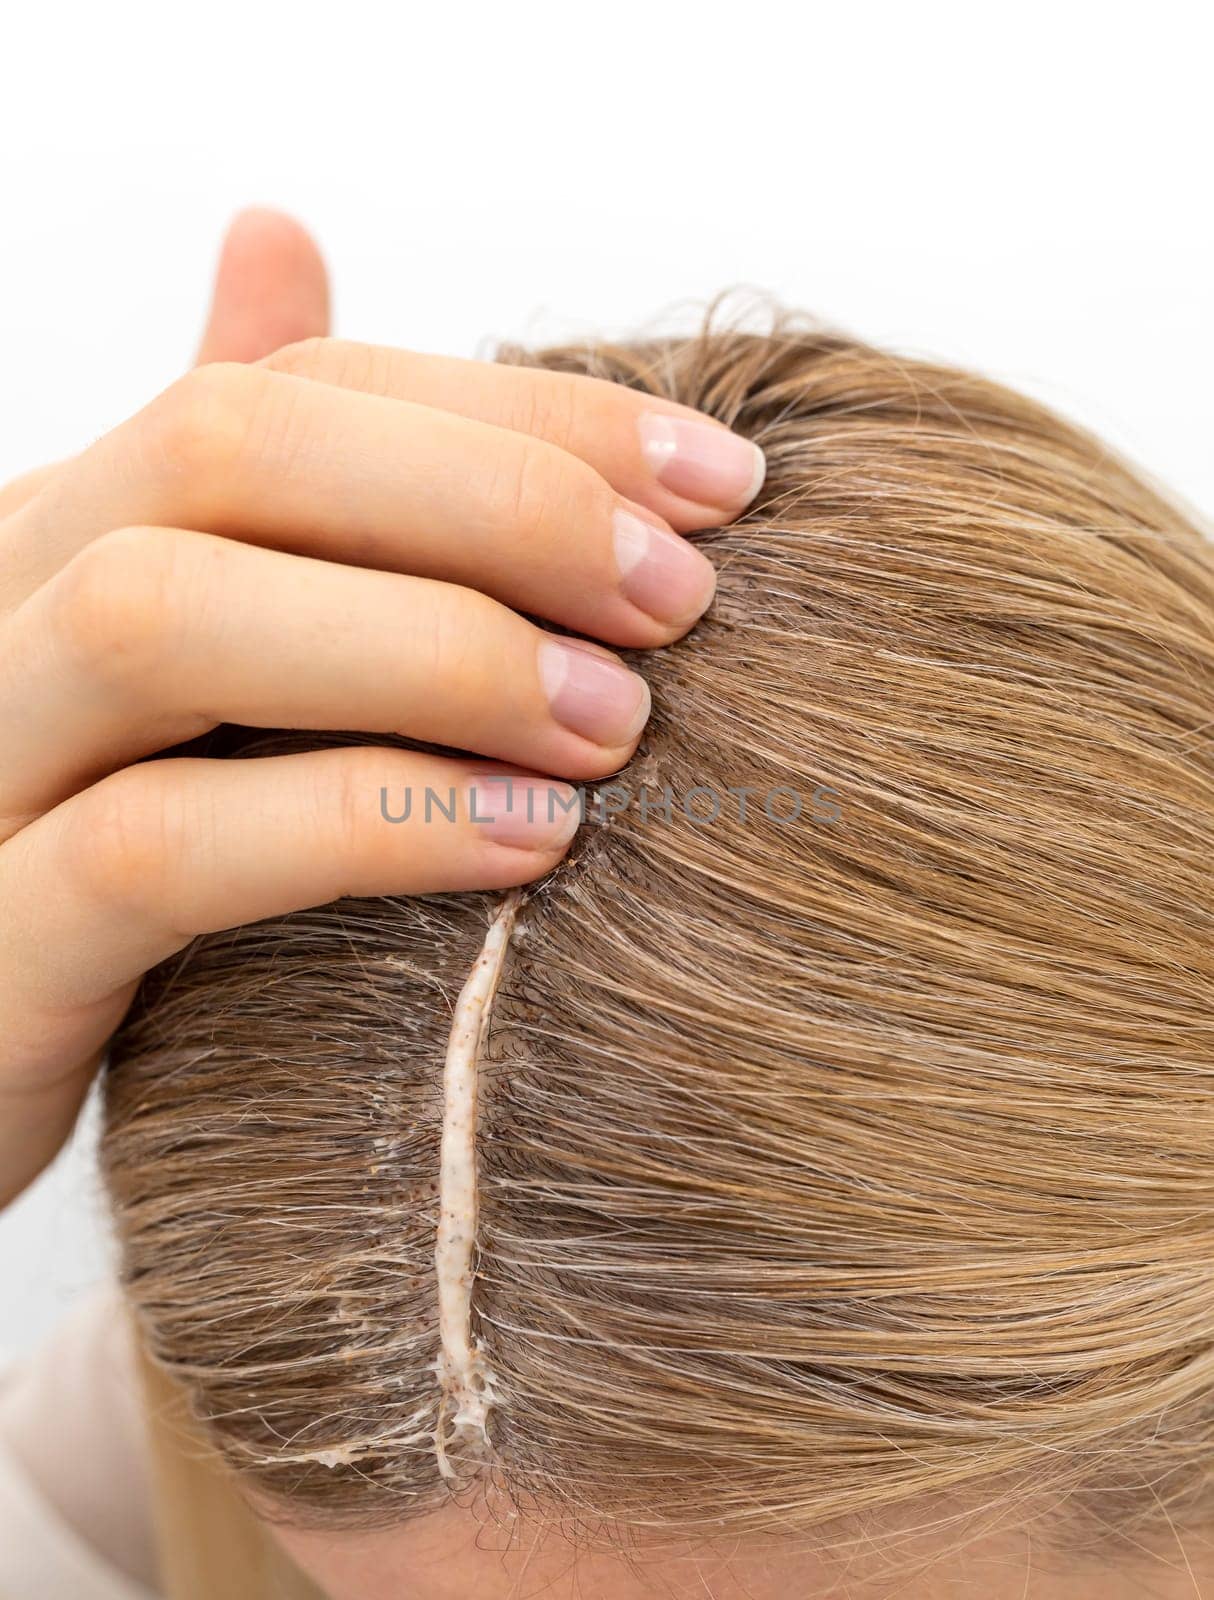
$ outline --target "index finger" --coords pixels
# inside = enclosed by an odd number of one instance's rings
[[[312,339],[281,349],[262,364],[304,378],[393,399],[409,401],[544,439],[592,465],[620,494],[652,510],[681,532],[732,521],[752,503],[762,486],[767,466],[761,449],[720,422],[686,406],[602,378],[433,355],[336,339]]]

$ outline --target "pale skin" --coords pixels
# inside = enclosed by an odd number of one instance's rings
[[[685,634],[712,601],[714,572],[682,535],[735,518],[759,491],[763,467],[753,447],[696,413],[590,379],[498,367],[331,340],[327,276],[314,243],[291,219],[259,211],[238,217],[229,235],[196,368],[87,450],[0,487],[0,1206],[21,1193],[58,1151],[143,972],[203,934],[349,896],[507,889],[543,876],[567,849],[575,816],[542,800],[618,770],[636,747],[650,704],[644,683],[614,652],[658,648]],[[652,1596],[771,1600],[802,1596],[1106,1600],[1200,1596],[1214,1577],[1205,1549],[1166,1550],[1134,1574],[1067,1570],[1022,1533],[925,1534],[893,1581],[853,1550],[839,1561],[777,1540],[758,1550],[698,1541],[652,1553],[637,1567],[519,1529],[512,1541],[481,1532],[476,1512],[454,1505],[405,1527],[363,1535],[276,1530],[286,1549],[337,1600],[496,1600],[536,1593],[564,1600],[640,1600]],[[181,757],[142,762],[221,723],[403,735],[471,753],[458,761],[375,746],[226,763]],[[456,823],[386,825],[378,805],[381,788],[457,795]],[[513,775],[515,804],[503,807],[501,782],[485,783]]]
[[[79,456],[16,481],[0,500],[0,958],[0,1200],[11,1199],[45,1166],[69,1130],[102,1050],[145,971],[199,934],[349,896],[505,889],[545,874],[563,854],[577,818],[571,809],[520,803],[528,782],[592,781],[618,769],[634,749],[650,705],[645,684],[606,647],[656,648],[685,633],[711,600],[714,570],[681,534],[735,516],[753,491],[760,462],[754,447],[683,407],[656,404],[608,383],[328,340],[326,281],[316,248],[292,222],[263,215],[243,219],[229,244],[200,365]],[[135,764],[221,723],[401,734],[473,753],[459,761],[370,746],[243,763],[178,758]],[[385,824],[380,789],[458,796],[459,822]],[[469,789],[510,772],[519,802],[506,809],[500,782],[473,815]],[[561,646],[573,632],[604,643]],[[257,271],[283,280],[258,288]]]

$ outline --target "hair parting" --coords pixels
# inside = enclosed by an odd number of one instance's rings
[[[518,890],[508,895],[490,924],[482,947],[456,1003],[447,1047],[443,1076],[443,1115],[440,1148],[439,1202],[435,1249],[435,1271],[439,1314],[440,1352],[435,1365],[443,1393],[434,1433],[436,1460],[444,1479],[459,1476],[447,1450],[456,1440],[487,1452],[491,1448],[486,1427],[488,1412],[497,1397],[482,1342],[472,1331],[472,1299],[478,1211],[477,1134],[480,1059],[520,901]]]

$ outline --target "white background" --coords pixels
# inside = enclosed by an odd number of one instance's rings
[[[294,208],[320,235],[334,270],[341,333],[460,354],[485,353],[495,338],[625,332],[736,283],[760,287],[875,340],[981,367],[1085,419],[1207,512],[1214,504],[1210,52],[1196,32],[1205,4],[1001,4],[623,3],[387,5],[51,3],[8,5],[0,33],[0,478],[78,448],[143,403],[189,359],[224,218],[245,202]],[[102,1237],[87,1135],[0,1223],[0,1348],[28,1346],[102,1265]]]

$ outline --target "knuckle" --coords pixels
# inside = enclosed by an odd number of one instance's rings
[[[309,377],[328,368],[329,352],[336,341],[322,335],[314,335],[286,345],[264,358],[260,364],[279,372],[302,377]]]
[[[384,395],[393,393],[393,361],[399,359],[402,354],[361,342],[321,336],[314,336],[285,347],[266,359],[264,365],[286,375],[322,381],[337,387]]]
[[[526,372],[519,386],[515,403],[515,411],[508,424],[513,430],[540,438],[562,450],[568,451],[580,435],[579,408],[572,384],[560,375],[540,372]]]
[[[47,595],[52,633],[60,649],[94,679],[144,688],[156,679],[152,670],[163,662],[177,634],[182,610],[181,541],[165,530],[132,526],[106,534],[77,554],[51,583]]]
[[[179,820],[180,807],[172,804],[163,780],[149,768],[127,768],[100,781],[76,804],[67,842],[68,870],[75,881],[101,902],[135,910],[143,906],[163,909],[166,869],[178,856],[181,830]]]
[[[459,685],[465,694],[471,692],[475,686],[471,680],[480,678],[475,668],[486,657],[485,643],[500,634],[501,605],[481,592],[456,584],[437,584],[426,613],[428,664],[431,682]]]
[[[325,795],[328,814],[318,818],[320,836],[334,853],[332,859],[347,869],[354,868],[365,857],[379,811],[381,789],[391,782],[391,769],[394,764],[388,750],[370,746],[347,750],[335,765],[332,787],[325,786],[319,792]]]
[[[231,468],[245,449],[251,413],[262,391],[261,377],[253,369],[236,363],[217,363],[197,368],[166,389],[144,414],[144,452],[153,468],[173,476],[214,477]]]
[[[528,438],[501,464],[490,485],[490,501],[494,515],[510,529],[563,533],[594,516],[599,493],[606,489],[591,468],[547,442]]]

